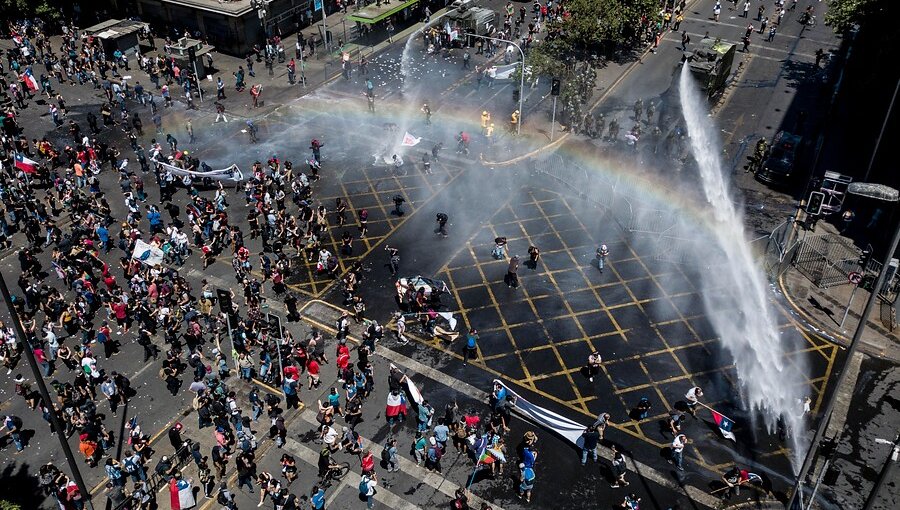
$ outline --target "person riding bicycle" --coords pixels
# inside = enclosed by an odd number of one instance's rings
[[[332,451],[326,444],[319,453],[318,466],[318,474],[319,478],[323,478],[332,470],[341,467],[336,463],[334,462],[331,455]]]

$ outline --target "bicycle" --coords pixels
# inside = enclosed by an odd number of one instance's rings
[[[331,486],[331,482],[340,480],[350,471],[350,466],[348,462],[344,462],[329,466],[328,470],[322,478],[322,484],[327,487]]]

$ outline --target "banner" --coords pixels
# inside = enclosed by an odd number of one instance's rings
[[[222,181],[229,180],[235,182],[239,182],[245,179],[238,166],[234,164],[229,167],[224,169],[214,170],[207,172],[189,171],[162,161],[156,159],[152,159],[153,162],[160,165],[165,169],[170,171],[176,175],[188,175],[199,178],[208,178]]]
[[[578,423],[553,412],[540,407],[530,402],[523,398],[499,380],[495,379],[494,383],[500,384],[509,394],[515,397],[514,408],[538,425],[545,427],[565,438],[577,445],[581,443],[580,439],[587,426]]]
[[[404,136],[401,144],[404,146],[414,146],[421,142],[421,137],[415,137],[408,132],[406,132]]]
[[[150,266],[157,266],[163,263],[164,256],[164,252],[159,248],[151,245],[139,239],[136,242],[134,250],[131,258],[138,260]]]

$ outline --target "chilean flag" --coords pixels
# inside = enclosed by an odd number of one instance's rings
[[[36,168],[38,163],[26,157],[20,153],[16,153],[15,160],[15,167],[19,169],[28,174],[32,174],[36,173]]]
[[[40,87],[37,81],[33,75],[31,70],[29,66],[25,71],[22,78],[28,88],[32,91],[37,91]]]
[[[711,412],[714,420],[720,431],[724,437],[731,440],[736,441],[736,438],[732,431],[733,426],[734,422],[725,416],[711,409]]]
[[[387,399],[385,414],[387,418],[396,417],[401,414],[406,415],[407,413],[407,406],[406,399],[402,393],[389,393]]]
[[[172,510],[184,510],[192,508],[196,506],[196,501],[193,495],[193,491],[190,483],[183,479],[178,479],[172,478],[169,483],[170,495],[170,501]]]

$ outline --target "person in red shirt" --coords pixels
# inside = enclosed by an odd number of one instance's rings
[[[121,300],[117,302],[110,305],[110,309],[115,316],[118,326],[124,331],[122,332],[128,334],[128,318],[127,307],[126,303]]]
[[[346,370],[350,363],[350,354],[349,349],[346,344],[339,344],[336,350],[336,364],[340,371]]]
[[[319,378],[320,366],[318,362],[314,359],[310,358],[307,364],[307,368],[309,383],[309,389],[318,388],[321,383]]]
[[[375,462],[374,455],[371,450],[366,450],[361,459],[361,467],[362,475],[368,475],[374,473],[375,467]]]

